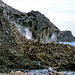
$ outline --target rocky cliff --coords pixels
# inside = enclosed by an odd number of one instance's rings
[[[3,13],[4,17],[8,19],[10,21],[8,22],[14,23],[17,28],[21,33],[21,34],[27,38],[27,39],[31,39],[35,41],[39,41],[47,43],[48,42],[53,42],[55,41],[58,42],[56,41],[61,42],[70,42],[75,41],[75,37],[73,37],[73,34],[72,36],[71,31],[60,31],[50,20],[38,11],[32,11],[27,13],[23,13],[15,9],[14,9],[7,5],[3,3],[3,4],[0,5],[0,7],[3,11]]]
[[[61,41],[62,40],[64,39],[60,39],[66,35],[72,37],[73,37],[70,31],[66,33],[62,32],[43,15],[40,13],[36,11],[32,11],[28,13],[24,13],[20,12],[19,11],[12,8],[4,3],[0,0],[0,72],[8,72],[12,70],[27,69],[39,69],[53,67],[57,67],[58,69],[67,70],[75,70],[75,67],[71,67],[74,66],[75,66],[75,47],[69,46],[71,45],[65,45],[56,43],[46,43],[46,44],[39,42],[40,41],[46,42],[48,40],[52,41],[56,41],[58,38],[57,38],[58,36]],[[37,40],[40,40],[35,42],[33,40]],[[32,39],[34,39],[32,40],[28,40],[28,39]],[[59,33],[59,37],[58,35]],[[24,37],[26,36],[26,38]],[[68,34],[69,33],[71,34]],[[49,38],[50,37],[52,38]]]
[[[75,41],[75,37],[72,35],[71,31],[60,31],[58,35],[58,41],[65,42],[71,42]]]

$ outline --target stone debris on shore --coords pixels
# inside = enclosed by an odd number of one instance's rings
[[[20,71],[16,71],[16,72],[11,71],[10,73],[0,73],[0,75],[67,75],[69,74],[64,74],[61,72],[51,71],[53,72],[43,74],[33,73],[25,73]]]

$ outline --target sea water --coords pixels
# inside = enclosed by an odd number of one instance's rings
[[[27,73],[35,73],[41,75],[39,74],[44,74],[49,73],[53,71],[56,71],[54,70],[50,67],[49,69],[45,69],[33,70],[28,71]],[[75,72],[73,71],[61,71],[63,74],[64,75],[66,74],[71,75],[75,75]]]
[[[58,42],[64,44],[68,44],[75,47],[75,42]]]

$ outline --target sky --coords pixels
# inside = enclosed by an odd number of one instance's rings
[[[72,33],[75,37],[75,0],[1,0],[3,1],[14,8],[23,12],[27,12],[25,13],[32,11],[30,10],[38,11],[45,15],[46,17],[50,19],[51,22],[61,30],[63,31],[64,30],[68,30],[72,31]]]

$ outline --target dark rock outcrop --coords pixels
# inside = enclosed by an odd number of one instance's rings
[[[64,42],[71,42],[75,41],[75,37],[72,35],[71,31],[60,31],[58,35],[58,41],[61,42],[59,41]]]
[[[65,45],[56,43],[48,43],[44,44],[40,42],[37,41],[35,42],[31,40],[28,40],[22,35],[29,36],[32,32],[32,39],[39,40],[45,42],[48,40],[52,41],[56,40],[55,41],[59,38],[57,38],[58,37],[60,38],[65,36],[68,33],[63,33],[47,19],[45,16],[38,12],[33,11],[26,14],[18,11],[5,4],[0,0],[0,72],[8,72],[14,69],[16,70],[17,67],[18,71],[20,69],[39,69],[51,67],[57,67],[63,70],[64,67],[64,70],[67,69],[71,70],[71,66],[67,66],[67,68],[64,65],[72,64],[75,65],[75,47],[69,46],[71,45]],[[28,35],[27,34],[26,29],[30,34]],[[73,67],[72,70],[75,70],[75,67]],[[49,37],[51,37],[51,39],[46,39]],[[55,37],[54,38],[55,34],[57,37]],[[27,29],[23,28],[26,27]],[[70,37],[72,36],[70,35],[69,35]],[[21,28],[23,29],[18,29]],[[59,33],[59,36],[58,35]]]

